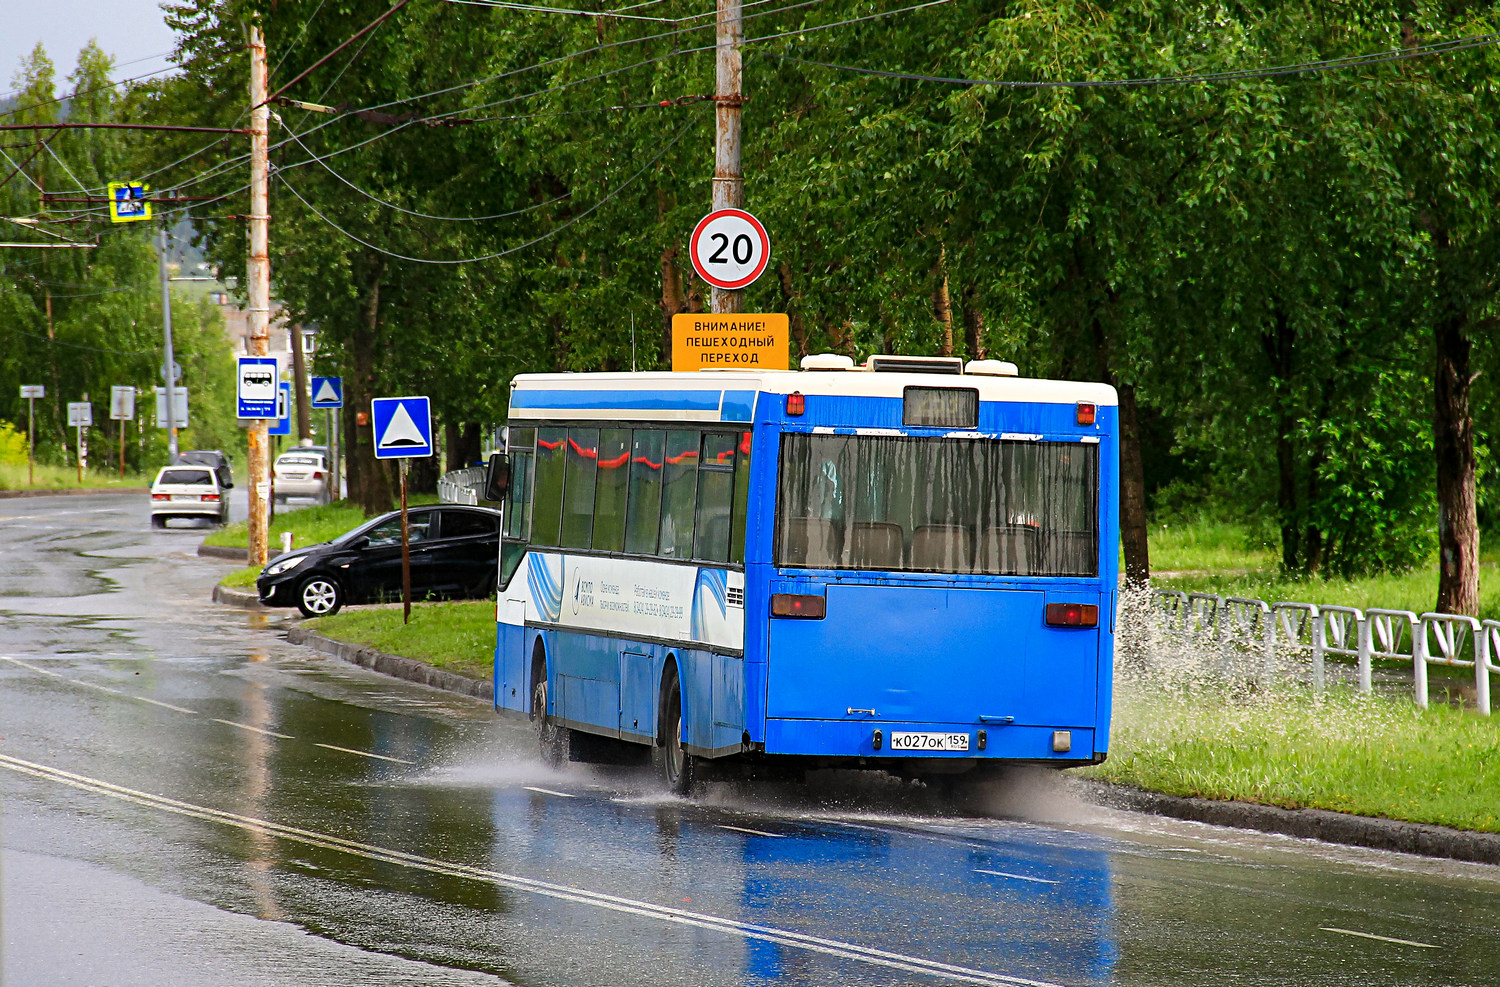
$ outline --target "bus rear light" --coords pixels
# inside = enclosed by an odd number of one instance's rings
[[[1050,603],[1045,605],[1045,622],[1047,626],[1060,627],[1093,628],[1098,626],[1098,606],[1093,604],[1073,603]]]
[[[805,410],[805,396],[800,392],[793,392],[787,395],[786,402],[786,414],[789,416],[800,416],[804,414]]]
[[[824,619],[826,610],[826,598],[820,595],[773,594],[771,598],[771,615],[777,617]]]
[[[1091,425],[1095,424],[1097,415],[1097,406],[1093,403],[1081,402],[1076,405],[1076,422],[1080,425]]]

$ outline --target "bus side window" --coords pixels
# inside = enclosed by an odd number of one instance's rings
[[[693,558],[707,561],[726,562],[729,556],[731,505],[733,499],[735,434],[709,432],[702,435]]]
[[[525,543],[529,540],[531,516],[531,494],[532,464],[535,453],[535,430],[530,428],[511,428],[508,449],[511,465],[511,476],[505,508],[505,537],[509,540]]]
[[[545,547],[558,547],[562,512],[562,503],[564,480],[564,461],[567,428],[539,428],[537,434],[537,449],[534,490],[532,536],[532,544]]]
[[[665,454],[665,435],[661,430],[647,429],[635,429],[632,440],[625,548],[626,553],[642,555],[654,555],[657,549],[660,520],[662,481]]]
[[[750,474],[751,432],[747,431],[734,436],[736,442],[734,492],[733,497],[729,562],[743,565],[746,537]]]
[[[661,527],[658,555],[665,558],[687,559],[691,557],[693,545],[694,510],[698,474],[699,434],[696,430],[674,430],[667,433],[664,464]]]
[[[593,525],[597,462],[599,441],[599,429],[574,427],[569,430],[566,458],[566,480],[564,488],[560,548],[590,548]]]
[[[595,550],[617,553],[622,551],[625,542],[627,489],[630,472],[631,431],[627,429],[604,429],[600,434],[597,465],[598,471],[592,544]]]

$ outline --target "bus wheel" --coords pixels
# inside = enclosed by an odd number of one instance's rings
[[[664,731],[663,744],[655,750],[658,769],[667,787],[673,794],[684,797],[691,796],[696,780],[695,759],[683,749],[681,703],[677,686],[675,681],[669,690],[662,721]]]
[[[540,752],[543,761],[547,766],[555,768],[561,767],[566,758],[566,731],[551,721],[547,713],[548,703],[548,686],[546,678],[541,678],[533,688],[532,703],[532,717],[536,728]]]

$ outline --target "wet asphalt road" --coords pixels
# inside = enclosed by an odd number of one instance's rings
[[[806,784],[753,789],[714,784],[696,805],[665,797],[643,772],[542,768],[525,725],[497,719],[485,704],[388,679],[285,643],[284,616],[235,611],[208,603],[209,586],[231,566],[194,555],[202,530],[149,530],[143,495],[0,500],[0,967],[6,985],[391,984],[1182,984],[1492,984],[1500,980],[1500,870],[1159,820],[1089,807],[1057,776],[1027,777],[988,795],[988,815],[945,813],[915,790],[871,778],[823,775]]]

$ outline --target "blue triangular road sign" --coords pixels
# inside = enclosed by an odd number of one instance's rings
[[[433,454],[432,430],[429,398],[424,395],[399,398],[377,398],[372,401],[372,420],[375,439],[375,454],[377,458],[427,457]]]

